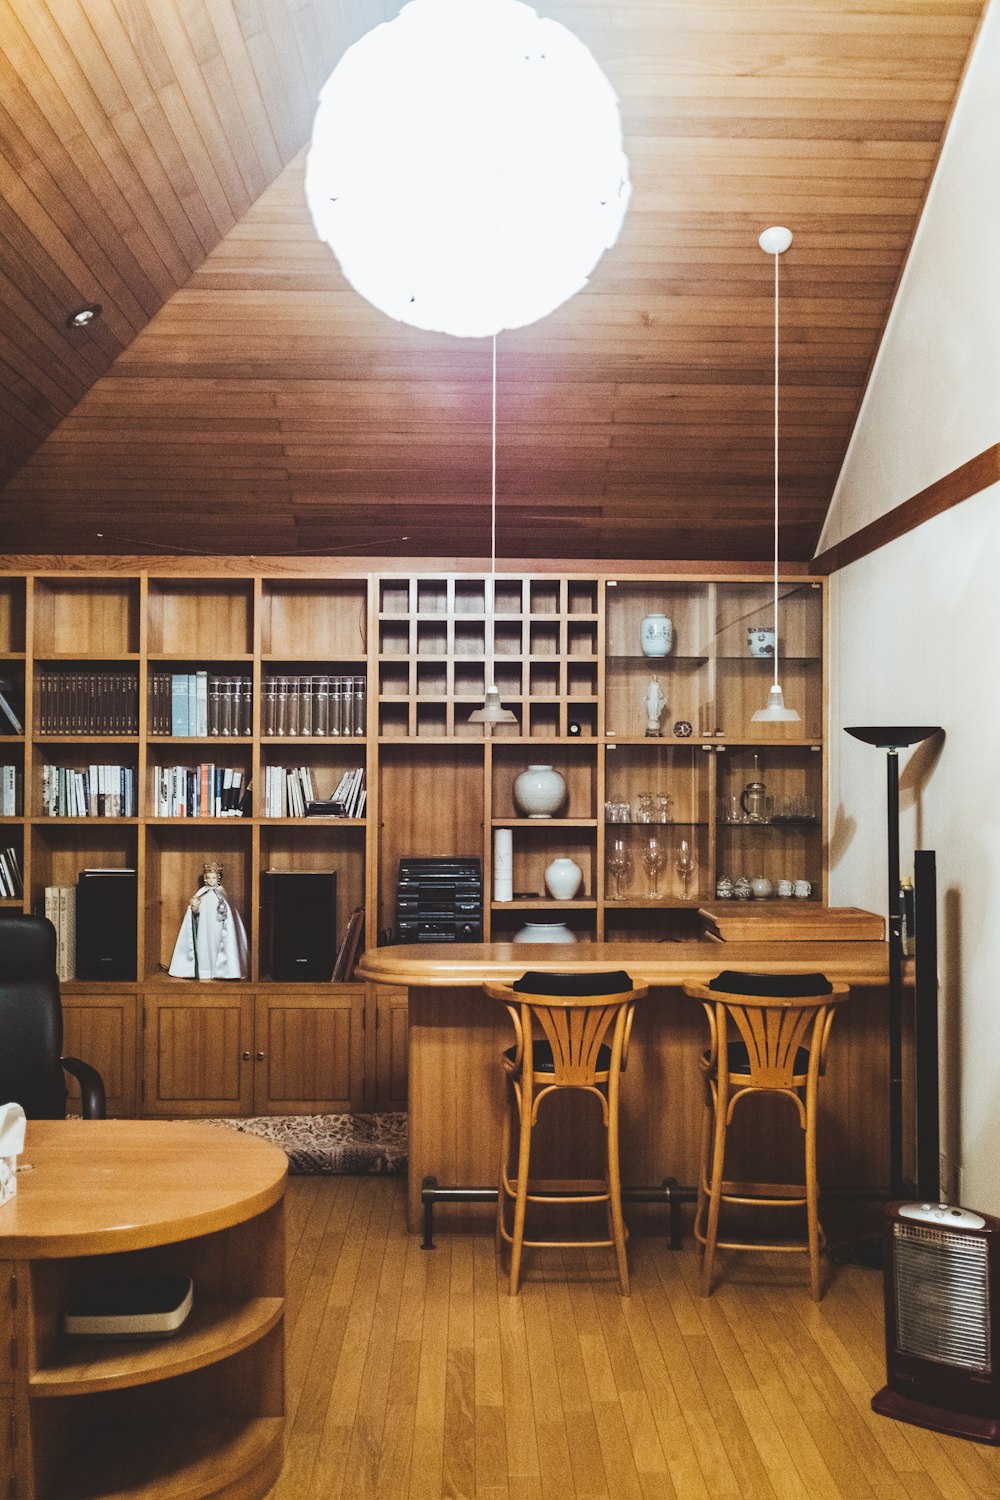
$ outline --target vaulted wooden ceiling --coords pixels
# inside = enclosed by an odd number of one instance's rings
[[[346,45],[399,8],[397,0],[0,0],[0,550],[11,552],[361,552],[479,556],[489,547],[489,343],[424,334],[393,323],[361,301],[313,233],[302,195],[303,154],[318,89]],[[772,263],[756,246],[761,228],[784,222],[796,237],[782,264],[782,555],[811,556],[983,7],[979,0],[557,0],[537,8],[572,27],[596,55],[620,97],[634,192],[624,231],[583,292],[543,322],[499,338],[498,550],[503,556],[762,558],[772,549]],[[84,331],[66,329],[66,314],[95,301],[104,315]]]

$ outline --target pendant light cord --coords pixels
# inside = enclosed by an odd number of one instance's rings
[[[779,682],[778,602],[779,534],[779,361],[779,266],[780,254],[774,253],[774,260],[774,672],[773,685],[778,688]]]
[[[497,459],[497,340],[495,332],[492,337],[491,435],[491,563],[489,617],[490,647],[490,680],[487,687],[495,687],[495,594],[496,572],[496,481]]]

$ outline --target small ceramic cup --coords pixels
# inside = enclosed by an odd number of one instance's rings
[[[794,897],[802,899],[808,898],[811,894],[811,883],[807,880],[801,879],[794,882],[793,892]]]
[[[787,899],[793,897],[794,893],[794,883],[790,880],[786,879],[782,879],[777,882],[776,893],[778,898],[783,899]]]

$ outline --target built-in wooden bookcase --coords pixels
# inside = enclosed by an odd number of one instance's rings
[[[359,905],[366,910],[367,943],[392,941],[399,860],[408,856],[460,856],[483,861],[485,938],[510,940],[525,922],[565,921],[580,938],[655,940],[696,931],[697,913],[722,876],[808,881],[815,900],[826,890],[824,594],[822,582],[799,575],[781,580],[779,674],[795,724],[762,724],[751,717],[766,701],[774,660],[750,654],[748,629],[770,629],[774,602],[767,572],[654,575],[645,569],[502,573],[384,569],[303,560],[268,570],[263,563],[122,559],[118,567],[0,572],[0,675],[22,705],[26,734],[0,732],[0,761],[24,773],[24,808],[0,820],[0,847],[15,847],[25,876],[25,897],[0,901],[0,913],[38,909],[47,885],[72,884],[88,865],[138,870],[137,975],[129,985],[64,985],[68,1036],[110,1076],[115,1110],[185,1114],[399,1106],[405,1095],[405,1007],[396,994],[355,985],[295,986],[272,981],[266,898],[268,870],[336,870],[338,934]],[[183,913],[207,860],[223,863],[225,884],[247,927],[251,969],[246,984],[191,985],[166,974]],[[46,674],[106,672],[134,681],[138,707],[133,733],[53,732],[44,718]],[[153,711],[155,679],[201,672],[250,684],[246,734],[170,734]],[[122,765],[135,773],[138,811],[129,818],[46,816],[42,793],[44,766],[78,770],[96,763]],[[251,789],[242,817],[167,816],[153,791],[173,767],[233,767]],[[307,770],[319,800],[359,766],[366,771],[368,804],[356,818],[274,816],[263,796],[269,772]],[[567,801],[552,819],[527,819],[513,802],[513,780],[530,764],[552,764],[567,781]],[[499,828],[512,830],[514,900],[498,901],[493,888],[494,839]],[[580,891],[567,902],[546,891],[545,868],[557,855],[569,855],[584,871]],[[487,732],[468,718],[493,680],[516,721]],[[662,658],[643,652],[641,622],[650,613],[669,616],[673,639]],[[747,823],[739,797],[754,780],[766,786],[766,821]],[[641,855],[652,834],[666,851],[652,897]],[[625,840],[633,859],[618,888],[607,867],[613,839]],[[665,700],[657,734],[648,734],[647,693],[654,677]],[[691,870],[677,866],[684,841]]]

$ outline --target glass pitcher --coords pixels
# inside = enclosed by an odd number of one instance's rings
[[[760,824],[767,822],[767,793],[765,784],[759,778],[759,756],[754,754],[754,779],[746,785],[740,797],[740,804],[747,823]]]

